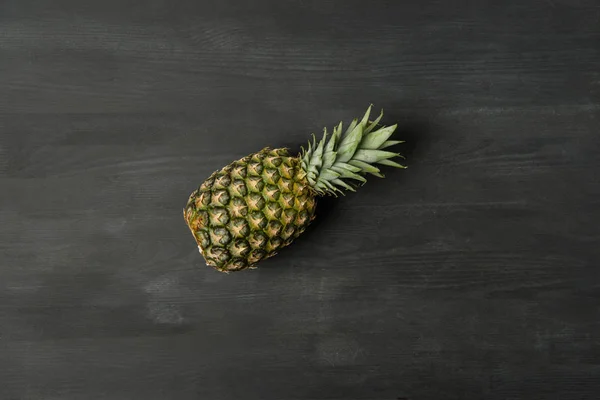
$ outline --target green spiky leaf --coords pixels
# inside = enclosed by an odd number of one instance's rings
[[[360,145],[360,149],[380,149],[382,144],[386,142],[396,129],[398,125],[393,125],[388,127],[380,129],[376,131],[372,132],[364,137]]]
[[[355,154],[353,159],[364,162],[369,163],[375,163],[381,160],[392,158],[398,156],[398,153],[388,152],[390,151],[376,150],[372,150],[368,149],[366,150],[358,150]]]
[[[358,160],[351,160],[350,163],[351,164],[360,168],[364,173],[368,173],[379,177],[383,177],[383,176],[378,168],[368,163],[363,162]]]
[[[380,147],[379,145],[379,149],[384,149],[395,145],[404,143],[406,141],[392,140],[386,140]]]
[[[406,166],[400,164],[388,159],[384,159],[384,160],[379,161],[376,163],[383,165],[399,168],[406,168]]]
[[[350,191],[354,192],[356,191],[353,187],[342,180],[340,179],[336,179],[332,181],[332,184],[336,184],[334,185],[340,186]]]
[[[380,114],[376,120],[374,121],[366,128],[365,133],[366,134],[370,133],[372,131],[376,128],[383,116],[383,110],[381,110]]]

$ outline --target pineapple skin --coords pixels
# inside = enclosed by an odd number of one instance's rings
[[[191,194],[183,211],[185,221],[192,233],[207,264],[222,272],[237,271],[254,267],[260,261],[275,255],[278,250],[291,244],[310,224],[315,216],[317,194],[312,188],[302,167],[300,157],[290,157],[286,148],[275,149],[266,148],[234,162],[215,172],[196,190]]]

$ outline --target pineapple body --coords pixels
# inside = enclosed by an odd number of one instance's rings
[[[254,267],[259,261],[275,255],[278,250],[288,245],[303,232],[314,218],[316,203],[316,193],[310,186],[298,157],[290,157],[286,149],[274,149],[266,148],[258,152],[244,157],[213,173],[198,189],[191,194],[184,210],[184,217],[197,242],[199,249],[208,265],[224,272]]]

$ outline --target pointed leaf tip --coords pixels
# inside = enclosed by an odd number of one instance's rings
[[[380,112],[380,114],[376,120],[372,121],[370,125],[366,128],[365,133],[365,135],[369,133],[375,129],[379,123],[382,118],[384,114],[382,109]]]
[[[405,141],[397,140],[388,140],[383,143],[383,144],[379,146],[379,149],[383,149],[399,144],[405,143]]]
[[[360,123],[363,127],[364,130],[364,128],[368,122],[369,117],[373,106],[372,107],[372,103],[367,109]]]
[[[377,162],[379,164],[393,167],[400,168],[405,168],[407,167],[398,163],[388,159],[384,159]]]

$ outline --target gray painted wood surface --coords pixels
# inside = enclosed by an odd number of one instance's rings
[[[0,0],[0,399],[183,399],[247,400],[326,399],[597,399],[600,394],[600,228],[600,4],[595,0],[499,1],[382,1]],[[372,180],[355,195],[320,202],[318,222],[301,239],[257,270],[226,276],[204,266],[180,213],[188,195],[210,172],[265,145],[300,148],[310,133],[360,115],[370,102],[386,111],[385,123],[399,123],[409,170],[387,172],[386,180]]]

